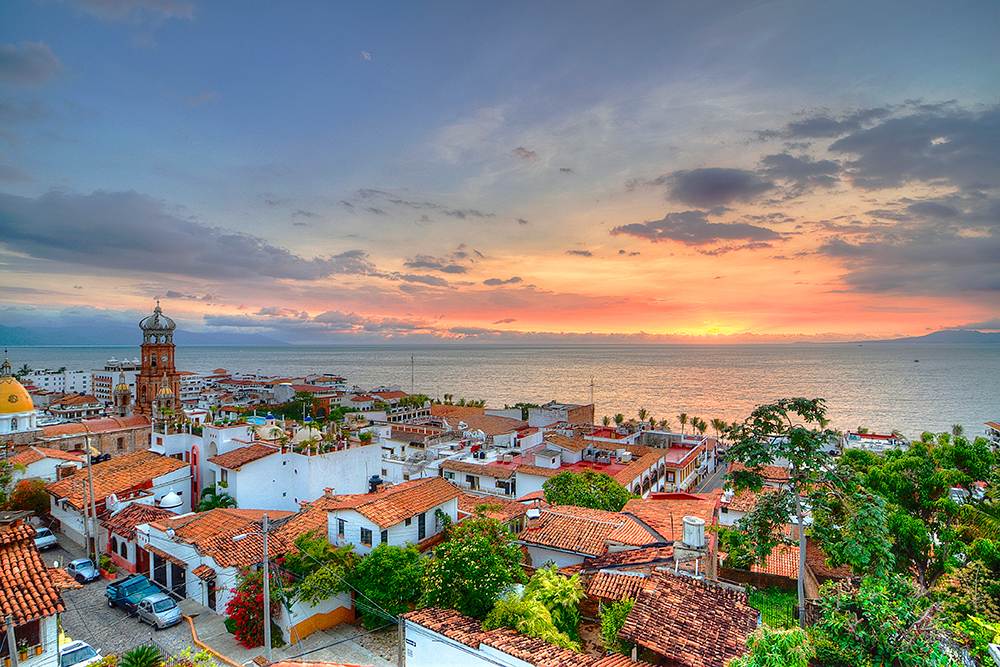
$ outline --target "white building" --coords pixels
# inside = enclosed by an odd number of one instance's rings
[[[403,546],[409,543],[418,544],[440,533],[445,526],[438,511],[450,518],[452,523],[457,522],[459,489],[442,478],[435,477],[412,481],[377,492],[345,500],[340,506],[328,512],[327,536],[330,542],[336,545],[353,544],[360,555],[367,555],[377,544],[384,543],[395,546]]]
[[[42,390],[60,393],[80,393],[87,394],[91,393],[92,377],[91,372],[79,370],[72,371],[64,370],[60,372],[49,369],[36,369],[21,378],[23,383],[29,383]]]
[[[124,373],[126,382],[133,397],[137,396],[136,389],[136,378],[141,370],[141,361],[137,358],[130,360],[119,360],[112,358],[105,363],[104,368],[94,369],[91,373],[92,394],[104,404],[113,404],[113,390],[118,383],[120,374]]]
[[[78,469],[84,465],[84,456],[78,453],[70,452],[45,447],[31,446],[15,455],[8,460],[15,466],[12,479],[16,482],[22,479],[41,479],[49,483],[73,474]]]

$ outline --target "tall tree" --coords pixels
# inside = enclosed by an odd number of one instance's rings
[[[602,420],[602,424],[606,427],[610,425],[611,421],[611,418],[607,415],[605,415]]]
[[[649,412],[645,407],[641,407],[638,412],[639,421],[644,422],[647,420]]]
[[[728,426],[727,422],[718,418],[714,418],[711,420],[711,424],[717,435],[717,438],[721,436],[721,432]]]
[[[634,497],[627,489],[606,473],[584,470],[579,473],[569,471],[560,473],[547,480],[543,485],[543,489],[546,502],[557,505],[570,505],[615,512],[619,512],[629,500]]]
[[[688,422],[688,417],[687,413],[681,413],[678,415],[678,419],[682,427],[682,436],[685,432],[685,428]]]
[[[830,474],[830,458],[827,452],[834,433],[821,427],[826,423],[824,399],[786,398],[773,403],[758,406],[747,419],[728,428],[725,433],[731,443],[726,455],[726,461],[743,463],[744,469],[731,472],[728,481],[737,492],[749,489],[759,493],[765,483],[764,466],[774,465],[780,458],[790,463],[789,478],[790,499],[798,524],[799,562],[798,585],[799,622],[805,623],[805,572],[806,538],[802,528],[805,524],[805,514],[801,496],[824,482],[836,483],[837,478]],[[773,507],[775,521],[780,520],[782,511],[787,522],[787,510],[777,504]]]
[[[614,416],[614,421],[616,425],[621,425],[624,421],[625,417],[623,413],[619,413]]]

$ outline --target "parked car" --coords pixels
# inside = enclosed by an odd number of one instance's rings
[[[181,610],[170,596],[165,593],[157,593],[141,600],[137,608],[137,614],[140,622],[147,622],[158,630],[174,625],[182,620]]]
[[[158,587],[142,575],[134,575],[122,581],[108,585],[105,594],[109,607],[120,606],[130,613],[134,613],[140,601],[146,597],[160,592]]]
[[[82,641],[73,641],[59,647],[60,667],[86,667],[91,664],[100,660],[103,657],[89,645]]]
[[[34,540],[35,547],[40,551],[58,546],[58,542],[55,534],[48,528],[41,528],[37,529],[37,534]]]
[[[99,578],[100,574],[98,568],[94,566],[93,562],[87,558],[82,558],[71,561],[66,567],[66,571],[76,579],[79,583],[85,583]]]

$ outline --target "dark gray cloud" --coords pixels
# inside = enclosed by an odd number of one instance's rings
[[[63,66],[51,51],[47,45],[41,42],[22,42],[19,47],[12,44],[0,45],[0,82],[9,86],[26,87],[33,87],[40,86],[63,74]]]
[[[457,274],[467,273],[468,267],[455,264],[447,258],[436,258],[432,256],[418,254],[412,259],[408,258],[404,263],[404,266],[414,269],[424,269],[440,271],[444,273]],[[466,253],[456,253],[464,256]]]
[[[516,218],[517,223],[520,225],[525,225],[529,224],[528,221],[522,218]]]
[[[397,274],[393,274],[394,277],[405,282],[414,283],[438,287],[448,287],[449,283],[445,280],[441,278],[427,275]]]
[[[845,174],[858,189],[873,190],[895,187],[911,181],[945,184],[960,188],[990,189],[1000,187],[1000,107],[993,107],[976,113],[948,107],[931,112],[921,112],[888,119],[872,127],[849,134],[831,144],[830,151],[852,157],[845,165]]]
[[[382,215],[383,216],[388,214],[383,210],[379,208],[375,207],[369,207],[365,209],[367,210],[367,211],[378,215]]]
[[[33,182],[36,180],[27,173],[18,168],[5,165],[0,165],[0,181],[13,182],[20,182],[24,183]]]
[[[292,213],[292,218],[299,217],[316,218],[321,217],[319,214],[309,211],[303,209],[299,209]]]
[[[491,286],[498,286],[510,284],[514,284],[521,283],[522,279],[516,276],[505,280],[494,278],[488,279],[482,282],[484,285]]]
[[[140,22],[148,16],[155,21],[167,18],[182,18],[190,20],[194,18],[194,7],[193,3],[180,0],[62,0],[77,8],[99,18],[108,19],[125,19],[135,23]]]
[[[568,255],[586,257],[592,257],[593,255],[591,251],[587,250],[567,250],[566,253]]]
[[[673,184],[669,192],[669,198],[688,205],[705,208],[728,204],[735,201],[749,201],[774,188],[774,183],[762,179],[756,174],[746,170],[723,168],[706,168],[675,172],[669,177]]]
[[[455,217],[459,219],[476,218],[489,218],[495,214],[485,213],[475,209],[455,209],[441,208],[441,212],[449,216]]]
[[[916,215],[920,215],[938,219],[943,219],[952,218],[958,216],[959,212],[955,207],[931,201],[924,201],[911,204],[906,209]]]
[[[986,320],[977,322],[972,322],[953,328],[960,329],[996,330],[1000,330],[1000,316]]]
[[[808,156],[795,157],[787,153],[782,153],[764,156],[761,161],[763,174],[771,178],[788,180],[800,188],[810,186],[831,187],[840,181],[836,176],[841,168],[837,163],[829,160],[814,161]]]
[[[478,218],[485,219],[494,217],[494,214],[470,208],[466,209],[456,209],[432,202],[406,199],[382,190],[368,188],[355,191],[355,199],[371,204],[377,200],[383,203],[378,207],[372,206],[366,206],[366,210],[381,215],[387,215],[389,206],[425,211],[436,211],[448,216],[460,219]],[[355,210],[355,204],[347,200],[341,200],[341,204],[351,211]],[[422,221],[427,222],[429,219],[425,213],[422,217]]]
[[[0,101],[0,125],[10,125],[22,123],[28,123],[44,119],[53,116],[54,112],[50,109],[42,106],[39,100],[28,101],[12,98]]]
[[[743,240],[755,242],[764,242],[781,239],[781,235],[770,229],[745,223],[709,223],[706,212],[689,210],[667,214],[662,220],[618,226],[609,231],[613,235],[627,235],[645,239],[655,243],[661,241],[676,241],[686,245],[697,246],[709,245],[720,241]]]
[[[318,339],[330,334],[345,333],[355,334],[372,333],[388,335],[409,333],[430,330],[428,323],[422,320],[360,315],[354,312],[328,311],[311,318],[308,313],[279,306],[262,308],[259,313],[240,315],[205,315],[204,320],[206,325],[211,327],[246,328],[271,331],[278,335],[307,340]]]
[[[493,325],[502,324],[509,324],[517,321],[517,319],[515,318],[506,318],[499,320],[495,321],[492,323]]]
[[[570,174],[574,173],[572,168],[566,168],[564,167],[559,169],[560,173]]]
[[[239,278],[259,276],[297,280],[313,280],[336,273],[373,274],[374,268],[361,251],[351,251],[329,258],[306,259],[250,234],[213,227],[179,216],[162,202],[134,192],[116,192],[98,191],[88,195],[53,190],[35,199],[0,194],[0,237],[9,248],[36,258],[108,268],[157,272],[207,278]]]
[[[778,136],[790,138],[835,138],[862,129],[864,125],[888,116],[893,112],[890,107],[880,107],[876,108],[859,110],[837,117],[833,117],[826,113],[819,113],[787,124],[781,133],[769,133],[773,136]]]
[[[640,253],[636,251],[627,252],[626,250],[622,249],[620,249],[618,253],[619,255],[636,256],[640,255]]]
[[[536,153],[527,149],[520,145],[511,152],[515,156],[525,160],[529,160],[536,157]]]

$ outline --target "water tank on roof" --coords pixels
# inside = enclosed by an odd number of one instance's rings
[[[692,548],[699,549],[705,546],[705,521],[699,517],[685,516],[683,519],[683,543],[687,546]]]
[[[632,453],[629,451],[625,451],[619,456],[621,463],[628,463],[632,461]]]
[[[179,495],[172,490],[162,497],[160,501],[160,508],[173,510],[182,506],[183,502]]]

